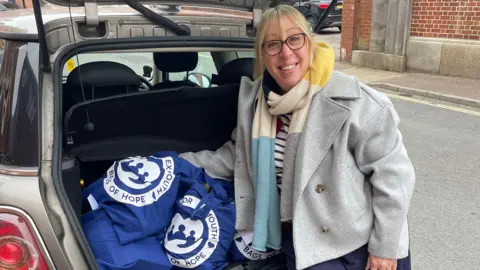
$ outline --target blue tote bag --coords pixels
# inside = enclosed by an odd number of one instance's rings
[[[146,237],[138,241],[131,242],[125,245],[120,244],[119,239],[114,231],[112,221],[103,209],[97,209],[87,213],[81,217],[81,222],[83,230],[98,264],[100,270],[147,270],[151,269],[160,270],[169,270],[173,268],[167,257],[163,246],[160,240],[153,236]]]
[[[112,221],[114,230],[118,237],[120,244],[124,245],[154,235],[158,236],[163,233],[170,223],[174,210],[175,203],[198,177],[202,177],[203,169],[194,166],[187,161],[181,158],[174,152],[165,151],[144,157],[132,157],[116,161],[101,178],[86,188],[83,192],[84,200],[88,202],[93,210],[100,208],[104,210]]]
[[[197,179],[185,193],[183,197],[177,201],[174,215],[168,228],[164,236],[164,246],[171,264],[177,268],[202,269],[220,269],[228,265],[228,254],[235,232],[235,207],[233,195],[233,183],[227,181],[210,178],[204,171],[202,176]],[[202,184],[206,183],[212,188],[208,193]]]

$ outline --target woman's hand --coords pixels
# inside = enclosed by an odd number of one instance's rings
[[[379,258],[375,256],[370,254],[368,260],[365,270],[396,270],[397,266],[397,260],[395,259],[387,259]]]

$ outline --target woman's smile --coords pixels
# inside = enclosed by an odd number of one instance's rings
[[[286,73],[290,73],[295,71],[294,69],[297,67],[298,63],[296,63],[294,64],[281,66],[278,68],[282,71]]]

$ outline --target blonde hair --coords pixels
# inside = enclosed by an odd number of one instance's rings
[[[306,35],[306,42],[310,51],[310,63],[312,63],[314,54],[313,53],[315,49],[313,39],[313,35],[309,24],[303,15],[295,8],[291,6],[287,5],[279,5],[275,7],[267,10],[266,10],[262,16],[257,28],[255,49],[256,57],[255,65],[254,70],[254,78],[257,79],[262,75],[265,69],[265,65],[263,59],[263,53],[262,49],[265,37],[269,23],[273,20],[279,22],[280,31],[284,32],[283,25],[283,19],[288,16]]]

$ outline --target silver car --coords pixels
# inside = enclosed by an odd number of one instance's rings
[[[271,0],[231,1],[215,0],[151,1],[146,6],[136,0],[120,1],[49,0],[54,5],[41,7],[38,0],[34,0],[34,10],[24,9],[2,12],[0,23],[0,98],[1,109],[0,146],[0,269],[99,269],[79,221],[83,211],[82,189],[98,179],[115,160],[134,155],[146,155],[158,150],[166,149],[181,152],[217,148],[229,139],[236,122],[236,106],[239,83],[242,76],[252,77],[254,53],[253,35],[261,12],[271,4]]]

